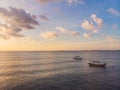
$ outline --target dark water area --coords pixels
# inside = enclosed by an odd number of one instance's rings
[[[0,90],[120,90],[120,51],[66,51],[40,52],[35,51],[33,52],[0,52]],[[88,63],[93,60],[97,60],[107,62],[107,66],[105,68],[101,67],[89,67]],[[75,56],[80,56],[84,59],[80,60],[74,60],[73,57]]]

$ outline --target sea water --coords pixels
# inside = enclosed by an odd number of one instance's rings
[[[24,51],[10,52],[5,51],[7,52],[0,52],[0,90],[120,90],[120,51],[42,51]],[[93,60],[97,60],[106,62],[107,64],[105,68],[101,67],[89,67],[88,63]],[[82,57],[82,60],[76,60],[72,59],[76,56],[78,56]]]

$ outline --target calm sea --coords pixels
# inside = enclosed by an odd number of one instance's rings
[[[44,52],[40,52],[34,51],[36,52],[0,52],[0,90],[120,90],[120,51],[64,51]],[[88,62],[92,61],[93,60],[98,60],[107,62],[107,64],[106,68],[93,67],[89,67]],[[73,59],[74,56],[78,56],[78,55],[82,57],[83,59],[78,61]]]

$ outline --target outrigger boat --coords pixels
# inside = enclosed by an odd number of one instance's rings
[[[106,62],[104,63],[103,63],[99,61],[93,61],[89,63],[88,62],[89,66],[101,67],[105,67],[106,66]]]

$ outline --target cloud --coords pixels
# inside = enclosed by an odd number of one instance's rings
[[[68,34],[72,36],[79,36],[80,33],[76,31],[73,30],[69,30],[59,26],[57,26],[56,29],[60,31],[60,33],[64,34]]]
[[[98,33],[99,31],[96,29],[93,30],[94,33]]]
[[[59,33],[69,33],[69,30],[66,29],[62,27],[58,26],[55,28],[61,32]]]
[[[41,33],[40,36],[47,39],[56,39],[54,38],[58,37],[58,34],[54,32],[50,31],[48,31]]]
[[[6,28],[6,33],[11,36],[20,37],[24,37],[24,35],[19,32],[23,31],[19,28],[10,27]]]
[[[60,31],[60,34],[66,34],[76,37],[74,36],[79,36],[79,32],[65,29],[65,28],[59,26],[55,28]],[[53,39],[57,38],[59,34],[55,32],[51,31],[47,31],[43,32],[39,35],[42,37],[48,39]]]
[[[9,39],[9,36],[7,35],[0,34],[0,39],[5,39],[5,40]]]
[[[116,16],[120,16],[120,11],[116,10],[113,8],[109,8],[107,11]]]
[[[103,25],[103,20],[101,18],[97,18],[96,14],[92,14],[91,17],[93,20],[93,21],[97,23],[99,27],[102,27]]]
[[[95,28],[93,24],[93,23],[88,22],[90,21],[84,20],[81,25],[82,28],[86,30],[91,30],[92,32]]]
[[[41,16],[40,14],[40,19],[44,20],[45,21],[49,21],[48,17],[46,15],[42,14]]]
[[[80,34],[80,33],[75,31],[71,31],[70,34],[73,36],[79,36]]]
[[[23,37],[24,35],[20,33],[22,30],[22,29],[8,26],[5,24],[0,24],[0,33],[4,35],[0,35],[4,37],[9,36],[19,37]],[[5,38],[8,39],[8,38],[9,37]]]
[[[23,9],[19,8],[20,9],[13,7],[9,7],[9,9],[4,8],[0,7],[0,19],[4,21],[4,24],[0,24],[0,30],[1,28],[0,32],[3,34],[4,33],[5,35],[9,35],[9,37],[12,36],[17,37],[21,37],[25,36],[21,33],[23,30],[28,30],[36,28],[34,27],[39,25],[39,24],[33,16],[34,15],[32,15],[28,13]]]
[[[91,21],[91,22],[87,20],[85,20],[81,23],[81,27],[85,30],[91,31],[95,33],[98,33],[99,30],[97,29],[100,29],[103,25],[103,20],[102,19],[97,17],[96,14],[93,14],[90,16],[91,18],[94,22]],[[95,21],[96,24],[94,24]]]
[[[59,3],[65,1],[70,5],[72,5],[75,4],[73,5],[80,4],[84,4],[85,3],[84,0],[36,0],[39,1],[41,3]]]
[[[91,38],[93,35],[89,33],[85,33],[84,32],[83,37],[87,38]]]
[[[36,15],[32,15],[32,18],[37,19],[37,16]]]
[[[84,0],[66,0],[69,5],[76,4],[84,4],[85,3]]]
[[[108,36],[107,38],[108,42],[115,43],[120,43],[120,39],[119,41],[118,39],[111,36]]]
[[[4,21],[10,25],[15,26],[22,28],[28,29],[32,29],[35,27],[33,26],[39,25],[37,21],[33,18],[31,14],[28,13],[24,10],[20,8],[18,9],[14,7],[9,7],[9,10],[5,9],[7,8],[1,8],[0,6],[0,18],[4,20]]]
[[[37,0],[41,3],[48,3],[55,2],[59,2],[63,0]]]

